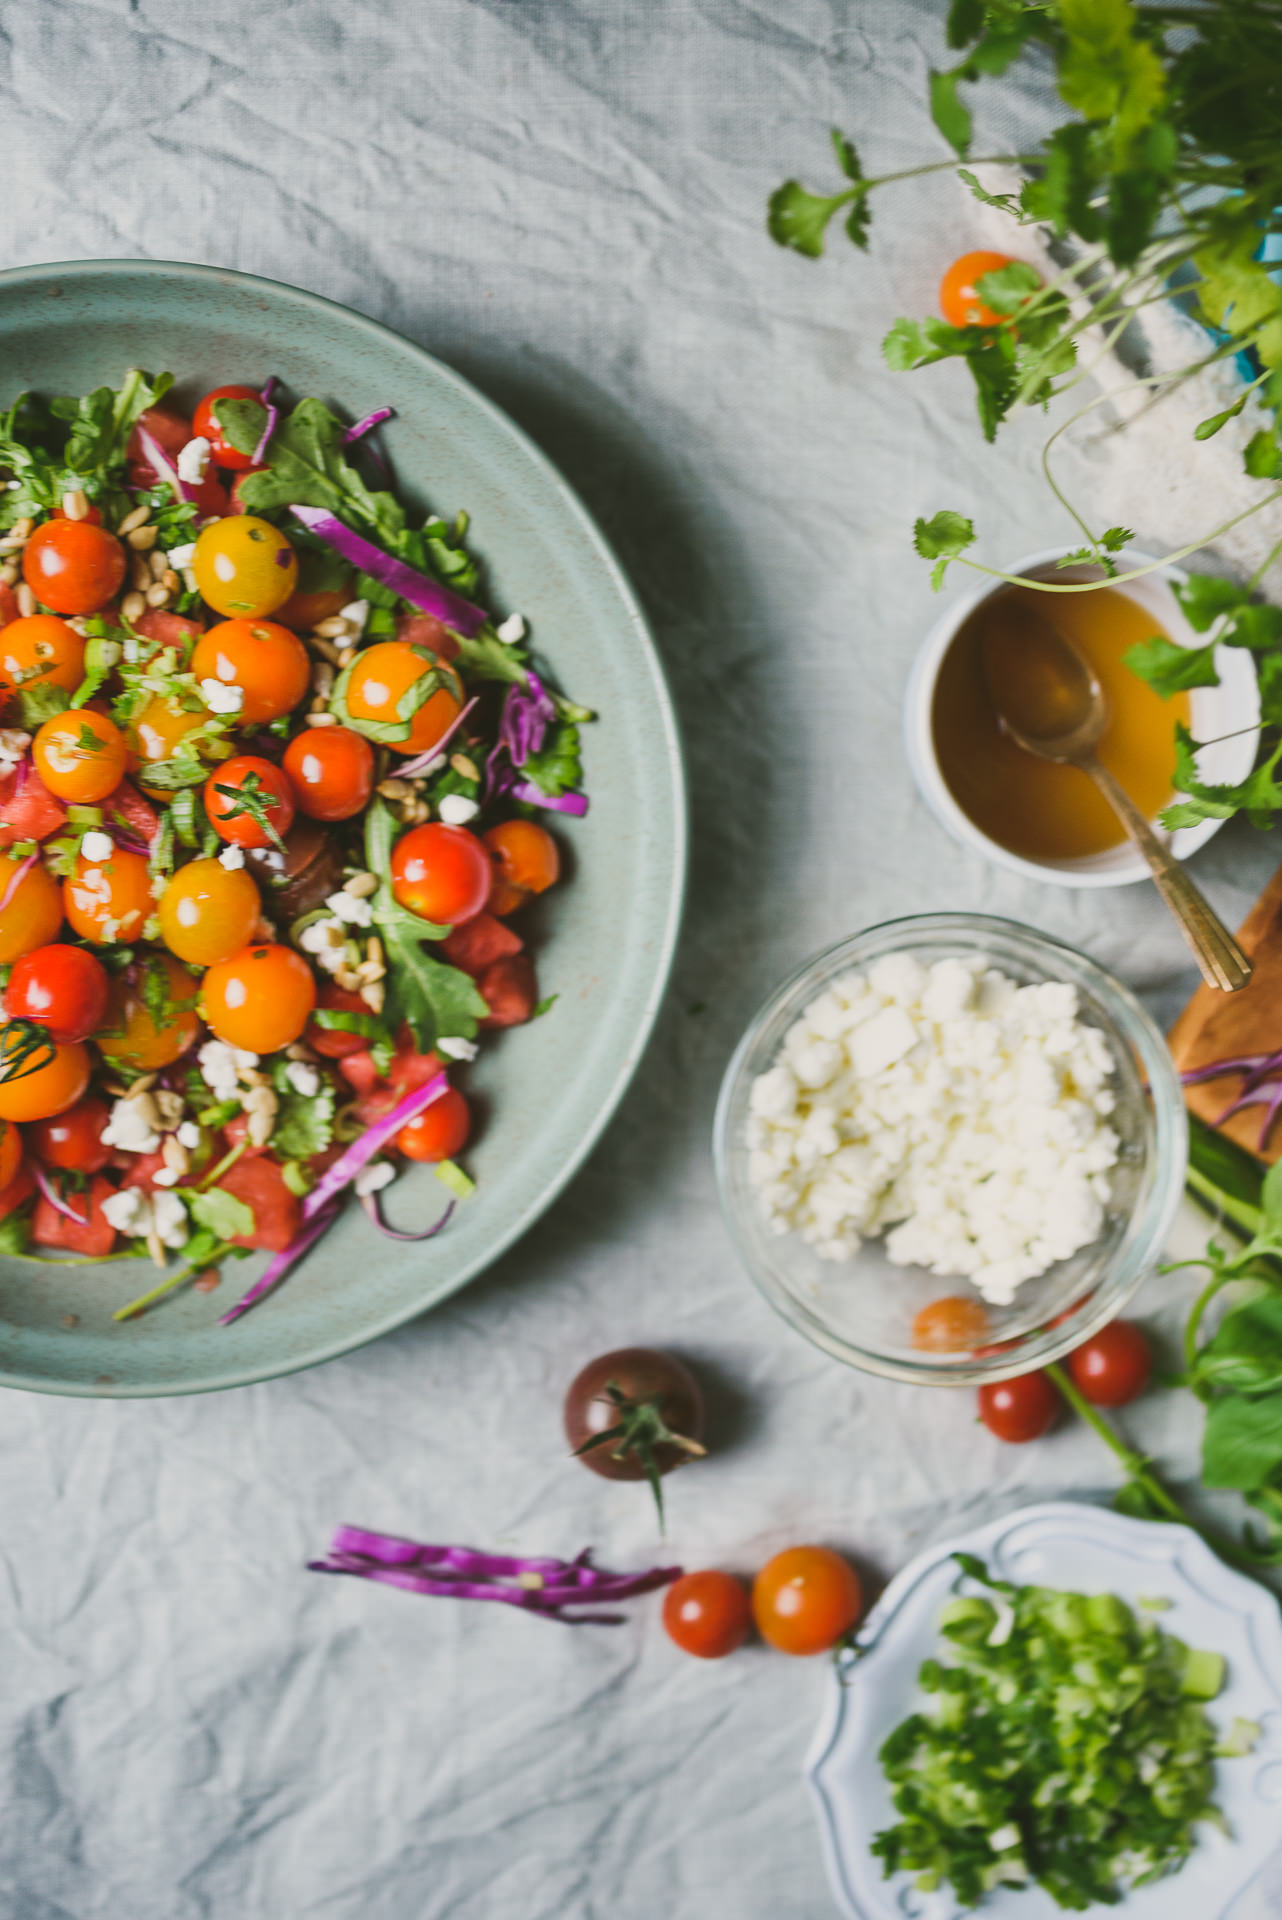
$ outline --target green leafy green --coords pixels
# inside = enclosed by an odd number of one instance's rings
[[[941,587],[949,562],[964,552],[975,540],[974,526],[970,520],[950,510],[940,510],[928,521],[920,518],[914,526],[914,544],[919,556],[937,561],[931,576],[932,587],[937,590]]]
[[[383,877],[373,903],[373,919],[381,929],[387,964],[386,995],[383,1018],[392,1033],[403,1019],[408,1022],[419,1050],[430,1051],[440,1037],[472,1038],[489,1009],[468,975],[425,953],[422,942],[444,938],[450,929],[433,925],[400,907],[393,898],[387,876],[397,828],[389,809],[378,799],[367,811],[365,825],[365,856],[367,868]]]
[[[563,721],[551,727],[542,749],[528,755],[520,771],[523,777],[531,781],[550,797],[581,789],[583,778],[580,750],[580,734],[577,724]]]
[[[1276,776],[1282,759],[1282,740],[1262,763],[1253,769],[1240,783],[1204,784],[1197,775],[1196,758],[1198,745],[1185,725],[1176,723],[1176,762],[1172,784],[1189,798],[1166,807],[1160,817],[1163,826],[1172,831],[1196,825],[1207,819],[1225,819],[1243,811],[1256,827],[1266,829],[1282,805],[1282,785]]]
[[[217,1186],[203,1193],[184,1189],[180,1190],[193,1220],[219,1241],[253,1234],[255,1230],[255,1217],[251,1207],[244,1201]],[[198,1248],[193,1252],[190,1240],[183,1252],[187,1263],[202,1257]]]
[[[304,1095],[288,1084],[278,1092],[278,1112],[271,1140],[272,1150],[279,1159],[307,1160],[326,1149],[332,1142],[336,1102],[332,1086],[323,1079],[320,1087],[314,1095]]]
[[[1131,647],[1123,656],[1123,664],[1165,698],[1179,692],[1197,687],[1218,685],[1219,677],[1215,661],[1215,642],[1197,648],[1180,646],[1162,635],[1156,635]]]

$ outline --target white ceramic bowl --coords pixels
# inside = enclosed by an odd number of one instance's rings
[[[958,631],[982,603],[1004,589],[1004,582],[994,580],[951,605],[928,634],[914,665],[905,697],[905,730],[908,759],[917,785],[934,814],[956,840],[984,854],[993,863],[1022,876],[1072,888],[1116,887],[1149,878],[1148,867],[1129,842],[1095,855],[1074,859],[1035,861],[1008,850],[985,835],[961,809],[944,780],[934,749],[932,711],[939,668]],[[1223,647],[1217,655],[1220,686],[1194,689],[1190,694],[1192,730],[1196,739],[1214,741],[1198,758],[1202,778],[1211,783],[1236,783],[1247,777],[1256,756],[1259,713],[1258,687],[1250,654],[1242,649]],[[1187,578],[1180,568],[1168,567],[1118,588],[1148,611],[1177,645],[1190,646],[1205,644],[1186,621],[1171,587]],[[1015,562],[1005,571],[1025,577],[1053,579],[1065,583],[1102,577],[1098,569],[1086,566],[1058,569],[1055,564],[1065,549],[1050,549]],[[1173,851],[1184,859],[1208,841],[1222,823],[1211,820],[1172,835]],[[1118,555],[1122,571],[1152,563],[1152,557],[1132,548]]]

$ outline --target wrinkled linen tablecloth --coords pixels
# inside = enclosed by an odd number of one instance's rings
[[[778,1323],[738,1269],[715,1206],[708,1140],[717,1080],[746,1017],[796,959],[862,924],[926,909],[982,909],[1032,923],[1114,965],[1165,1018],[1194,984],[1180,941],[1146,887],[1094,895],[1023,884],[951,845],[914,792],[900,747],[900,698],[915,647],[939,608],[908,542],[913,516],[947,504],[977,515],[985,558],[1000,561],[1073,536],[1035,470],[1043,425],[1029,418],[985,448],[962,369],[889,376],[878,343],[895,314],[931,311],[941,265],[992,229],[948,174],[880,198],[867,258],[838,240],[821,266],[779,252],[763,233],[766,194],[788,173],[830,179],[829,123],[848,128],[877,172],[941,153],[922,106],[927,65],[942,62],[942,1],[702,0],[304,0],[271,9],[242,0],[43,0],[0,9],[1,264],[125,255],[212,262],[301,284],[378,317],[459,368],[533,433],[598,515],[647,605],[681,711],[693,790],[693,888],[673,986],[642,1071],[598,1151],[551,1214],[489,1274],[418,1325],[313,1373],[210,1398],[112,1405],[0,1395],[0,1920],[186,1920],[325,1915],[327,1920],[777,1920],[832,1912],[799,1765],[821,1708],[825,1669],[753,1649],[717,1666],[678,1657],[647,1601],[619,1629],[581,1629],[306,1575],[302,1564],[340,1518],[429,1538],[646,1565],[658,1552],[646,1493],[600,1481],[564,1459],[558,1401],[582,1361],[626,1341],[668,1344],[691,1359],[710,1391],[712,1457],[671,1484],[668,1558],[751,1570],[780,1545],[810,1538],[846,1547],[875,1582],[944,1534],[1048,1494],[1107,1498],[1114,1466],[1087,1432],[1067,1427],[1033,1448],[1003,1448],[975,1424],[972,1397],[899,1388],[842,1369]],[[1275,841],[1235,824],[1195,864],[1228,919],[1242,914],[1278,858]],[[1154,1395],[1127,1424],[1176,1476],[1194,1476],[1198,1426],[1180,1397]],[[1008,78],[985,111],[999,145],[1043,123],[1045,97]],[[1182,1278],[1148,1285],[1144,1312],[1172,1330],[1188,1290]],[[1136,497],[1126,516],[1145,545],[1167,538],[1158,493]],[[1099,449],[1062,466],[1089,500]]]

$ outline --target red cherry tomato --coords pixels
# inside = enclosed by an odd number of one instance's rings
[[[1018,263],[1011,256],[996,252],[980,250],[965,254],[952,263],[941,280],[939,292],[940,312],[951,326],[996,327],[1008,323],[1010,316],[999,313],[985,304],[977,292],[976,284],[984,275]]]
[[[333,822],[353,817],[365,807],[373,790],[375,766],[373,751],[366,737],[342,726],[323,728],[308,727],[290,742],[283,757],[283,766],[293,785],[300,811],[314,819]]]
[[[60,615],[77,616],[97,612],[116,596],[127,574],[125,549],[115,535],[88,521],[74,521],[63,519],[48,521],[35,529],[22,551],[23,578],[42,604]]]
[[[978,1391],[978,1404],[981,1420],[996,1437],[1011,1444],[1026,1444],[1044,1435],[1056,1421],[1060,1406],[1060,1398],[1048,1375],[1040,1370],[1006,1380],[981,1386]]]
[[[821,1546],[801,1546],[776,1554],[757,1575],[753,1586],[752,1607],[758,1630],[771,1645],[788,1654],[810,1655],[830,1649],[856,1623],[862,1608],[862,1586],[853,1568],[841,1555]]]
[[[203,789],[204,805],[212,827],[222,840],[249,848],[269,847],[286,835],[296,815],[293,789],[287,775],[271,762],[257,756],[241,755],[226,761],[211,774]]]
[[[28,1126],[26,1137],[31,1150],[43,1164],[59,1169],[87,1173],[97,1172],[109,1163],[114,1149],[101,1140],[110,1116],[108,1103],[90,1094],[61,1114],[34,1122]]]
[[[1094,1404],[1109,1407],[1122,1406],[1137,1398],[1148,1386],[1152,1363],[1148,1341],[1139,1326],[1127,1321],[1117,1319],[1086,1341],[1070,1355],[1067,1363],[1070,1375],[1080,1392]]]
[[[131,432],[126,451],[129,463],[146,463],[147,457],[141,436],[144,430],[173,461],[193,436],[192,423],[188,418],[167,407],[144,409]],[[156,484],[156,477],[148,466],[151,484]]]
[[[395,1138],[395,1147],[412,1161],[437,1163],[452,1159],[462,1150],[470,1134],[471,1114],[468,1102],[457,1089],[449,1088],[442,1096],[402,1128]]]
[[[391,871],[394,897],[402,907],[438,924],[456,926],[484,910],[491,886],[491,863],[482,842],[466,829],[439,822],[413,828],[398,841],[391,856]]]
[[[246,385],[230,384],[214,388],[203,397],[196,408],[192,423],[193,434],[205,438],[210,442],[212,459],[217,466],[235,472],[247,471],[254,465],[252,454],[241,452],[225,439],[214,413],[214,403],[221,399],[247,400],[262,404],[260,390]]]
[[[89,1039],[101,1025],[107,1008],[110,978],[102,963],[85,949],[65,944],[48,944],[27,953],[14,963],[4,995],[5,1012],[9,1018],[26,1018],[46,1027],[54,1041],[65,1043]]]
[[[322,1026],[313,1018],[306,1029],[305,1042],[322,1057],[339,1060],[367,1049],[368,1039],[359,1032]],[[317,1010],[369,1017],[370,1008],[358,993],[328,983],[319,987],[317,995]]]
[[[681,1650],[703,1659],[720,1659],[737,1649],[746,1638],[752,1622],[752,1607],[748,1590],[742,1581],[721,1570],[705,1570],[684,1575],[668,1588],[663,1603],[663,1624],[669,1636]]]

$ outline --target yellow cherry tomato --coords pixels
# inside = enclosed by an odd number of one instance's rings
[[[228,1045],[263,1054],[273,1052],[299,1039],[315,1006],[316,982],[305,960],[291,948],[275,944],[260,943],[244,947],[225,961],[210,967],[204,977],[201,1011],[214,1035]]]
[[[135,940],[155,908],[147,860],[141,855],[116,848],[106,862],[92,862],[78,854],[75,871],[64,883],[62,903],[68,923],[81,937],[101,945]]]
[[[158,906],[161,935],[167,947],[182,960],[204,967],[226,960],[251,941],[260,916],[260,892],[250,875],[244,870],[227,871],[215,857],[191,861],[177,871],[167,886]]]
[[[167,697],[159,696],[150,700],[131,721],[127,735],[129,747],[139,763],[139,779],[146,785],[148,766],[171,759],[180,753],[188,736],[206,723],[209,717],[207,710],[189,711]]]
[[[452,724],[463,706],[463,687],[454,668],[425,649],[404,641],[379,642],[363,650],[353,664],[346,692],[348,714],[358,729],[361,721],[395,725],[404,723],[399,704],[423,676],[434,668],[443,682],[409,718],[410,730],[407,739],[387,743],[395,753],[415,755],[430,751]]]
[[[0,964],[7,965],[55,939],[62,923],[63,907],[61,889],[42,864],[37,864],[26,872],[0,909]],[[4,898],[22,863],[7,856],[0,856],[0,900]]]
[[[126,771],[129,750],[125,738],[110,718],[89,709],[78,709],[52,717],[41,725],[34,739],[32,750],[36,768],[47,788],[58,798],[76,804],[93,804],[107,797],[119,784]]]
[[[96,1039],[99,1050],[108,1060],[119,1060],[138,1070],[153,1071],[171,1064],[192,1044],[200,1025],[195,1009],[200,988],[195,976],[168,954],[152,953],[143,964],[146,969],[159,971],[165,989],[165,1009],[153,1011],[146,1002],[145,981],[128,977],[134,970],[114,976],[102,1034]]]
[[[83,1042],[55,1045],[46,1039],[32,1051],[32,1037],[40,1031],[24,1021],[0,1024],[0,1119],[12,1122],[25,1122],[48,1118],[73,1106],[84,1094],[90,1078],[90,1057]],[[26,1070],[32,1058],[38,1062],[34,1070]]]
[[[250,619],[263,618],[285,604],[295,589],[298,573],[297,558],[287,538],[269,522],[251,514],[215,519],[199,533],[192,562],[199,590],[207,604],[228,618],[243,616]]]

